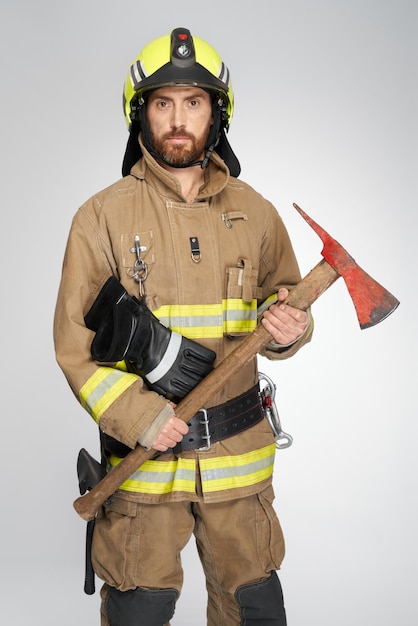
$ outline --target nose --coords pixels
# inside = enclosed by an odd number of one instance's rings
[[[183,107],[173,103],[170,122],[173,129],[176,129],[184,127],[186,123],[186,118],[185,111]]]

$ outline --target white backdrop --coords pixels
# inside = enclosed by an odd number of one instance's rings
[[[242,177],[276,205],[291,233],[303,275],[320,260],[321,241],[291,206],[295,201],[354,256],[359,264],[402,302],[396,312],[376,327],[361,332],[342,279],[313,305],[316,327],[314,341],[291,360],[276,364],[261,362],[262,369],[276,380],[282,426],[294,436],[294,446],[279,453],[275,473],[276,505],[287,538],[287,555],[280,574],[285,594],[289,626],[393,626],[418,624],[416,600],[417,524],[416,280],[417,140],[417,6],[414,0],[243,0],[227,3],[223,0],[144,3],[136,1],[84,0],[0,0],[2,200],[1,228],[3,385],[1,491],[3,504],[0,560],[1,620],[9,626],[98,624],[99,593],[89,598],[83,592],[84,523],[71,508],[78,493],[75,465],[79,447],[98,453],[95,425],[78,405],[55,361],[52,342],[52,320],[65,243],[73,213],[90,195],[118,179],[127,136],[121,105],[123,83],[130,63],[148,41],[183,25],[216,47],[231,70],[237,104],[229,138],[242,164]],[[205,585],[192,543],[185,551],[185,585],[173,625],[205,625]]]

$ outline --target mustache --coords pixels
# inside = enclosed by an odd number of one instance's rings
[[[167,139],[178,137],[185,137],[190,139],[193,140],[195,139],[194,135],[190,133],[183,131],[179,130],[177,131],[173,131],[165,134],[163,137],[164,140]]]

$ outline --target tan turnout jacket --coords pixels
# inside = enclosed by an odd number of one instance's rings
[[[144,149],[144,157],[133,167],[131,174],[95,195],[80,208],[73,219],[66,249],[54,321],[54,336],[57,359],[76,397],[104,432],[133,448],[152,422],[167,411],[167,400],[146,388],[141,378],[128,372],[122,363],[100,364],[91,360],[90,347],[94,334],[84,325],[84,318],[108,277],[115,274],[129,293],[138,297],[138,285],[132,277],[135,259],[134,236],[139,236],[142,257],[149,271],[145,284],[147,303],[157,317],[169,327],[214,350],[219,363],[257,325],[257,312],[275,299],[280,286],[290,287],[300,280],[299,270],[287,232],[275,208],[247,184],[231,177],[225,163],[214,153],[205,174],[206,182],[193,202],[185,202],[176,178],[163,168]],[[248,430],[215,444],[206,452],[186,452],[177,457],[169,452],[147,462],[121,488],[126,498],[149,502],[196,499],[202,490],[206,502],[240,497],[260,491],[271,482],[275,449],[273,434],[265,420]],[[240,395],[257,382],[257,362],[255,358],[214,396],[208,406],[214,406]],[[263,354],[271,359],[282,359],[293,355],[311,336],[311,328],[299,341],[287,348],[269,345]],[[192,259],[191,238],[198,241],[199,256]],[[110,458],[109,467],[117,464],[118,459]]]

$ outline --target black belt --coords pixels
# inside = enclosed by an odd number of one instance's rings
[[[190,450],[208,450],[213,443],[228,438],[241,432],[261,421],[264,417],[259,394],[259,384],[257,383],[254,387],[237,397],[223,404],[207,409],[202,409],[193,416],[187,423],[190,431],[184,436],[182,441],[173,448],[174,454]]]

